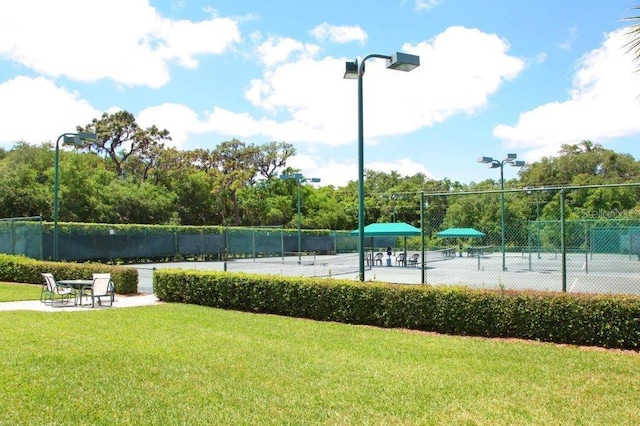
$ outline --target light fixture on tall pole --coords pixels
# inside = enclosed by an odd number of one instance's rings
[[[293,179],[297,182],[297,208],[298,242],[298,262],[301,263],[301,183],[308,182],[317,183],[322,180],[319,178],[305,178],[301,173],[297,173],[293,174],[284,174],[280,176],[280,179],[286,180]]]
[[[53,230],[53,250],[52,257],[54,261],[58,261],[58,226],[59,204],[58,200],[59,184],[59,145],[61,138],[64,145],[82,146],[84,142],[97,140],[97,136],[96,133],[86,132],[79,132],[77,133],[64,133],[57,138],[55,146],[54,163],[54,198],[53,219],[54,223]]]
[[[501,239],[502,261],[502,270],[506,272],[505,245],[505,205],[504,182],[504,165],[509,164],[514,167],[525,167],[525,161],[516,160],[518,154],[510,153],[503,161],[496,160],[491,157],[479,157],[477,161],[484,164],[489,164],[489,168],[500,168],[501,198]]]
[[[358,207],[358,234],[359,242],[358,246],[359,256],[359,277],[360,281],[364,281],[365,277],[364,228],[364,215],[365,211],[364,204],[364,160],[363,155],[364,139],[363,126],[364,128],[363,111],[363,77],[365,70],[365,63],[367,59],[374,58],[385,59],[387,68],[404,71],[410,71],[419,66],[420,62],[419,56],[398,52],[390,56],[378,54],[370,54],[364,57],[362,60],[348,61],[346,63],[344,79],[358,79]]]
[[[397,216],[396,201],[397,200],[401,198],[403,199],[407,197],[404,195],[395,194],[395,193],[391,195],[382,195],[383,198],[392,200],[392,223],[395,223],[396,221]]]

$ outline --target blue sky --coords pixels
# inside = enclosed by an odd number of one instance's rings
[[[541,0],[533,2],[498,0],[406,0],[364,1],[112,0],[103,2],[80,0],[24,0],[0,2],[0,146],[7,148],[22,140],[32,143],[50,141],[104,113],[124,109],[134,114],[141,125],[168,129],[179,149],[214,148],[218,143],[235,138],[254,145],[279,140],[295,145],[298,154],[288,163],[308,177],[320,177],[323,184],[343,185],[357,178],[357,81],[343,79],[345,62],[374,53],[386,55],[399,51],[420,55],[422,66],[409,73],[387,70],[383,61],[368,60],[364,80],[364,168],[410,175],[421,172],[436,179],[447,178],[465,183],[498,177],[497,172],[475,162],[479,156],[502,157],[511,151],[527,162],[556,154],[562,144],[574,144],[586,139],[640,159],[640,73],[635,73],[631,56],[625,53],[624,18],[633,15],[634,0]],[[505,178],[516,177],[517,170],[506,168]]]

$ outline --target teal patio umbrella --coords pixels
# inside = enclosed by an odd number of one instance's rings
[[[387,236],[391,237],[404,236],[404,255],[406,260],[406,236],[417,236],[421,235],[420,229],[403,222],[396,222],[394,223],[373,223],[364,227],[364,233],[365,237],[382,237]],[[359,235],[359,230],[353,230],[350,235]]]
[[[484,233],[477,230],[473,228],[450,228],[436,233],[436,237],[445,238],[471,238],[484,237],[485,235]]]

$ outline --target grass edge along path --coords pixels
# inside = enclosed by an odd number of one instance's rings
[[[191,305],[167,304],[150,307],[100,311],[48,313],[19,311],[0,313],[0,395],[0,424],[463,424],[640,424],[640,354],[633,352],[586,350],[577,347],[419,333],[222,310]]]

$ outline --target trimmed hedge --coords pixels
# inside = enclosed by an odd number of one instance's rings
[[[640,297],[573,294],[545,292],[479,290],[461,287],[415,286],[315,278],[304,278],[211,271],[157,270],[154,274],[154,289],[160,300],[253,312],[392,328],[402,328],[462,335],[517,338],[559,343],[633,349],[640,349]]]
[[[56,280],[73,279],[86,279],[94,273],[110,273],[115,286],[116,294],[131,294],[137,292],[138,276],[135,268],[113,266],[94,263],[87,263],[83,264],[34,260],[23,256],[0,254],[0,281],[39,284],[43,283],[42,273],[48,272],[53,274]]]

